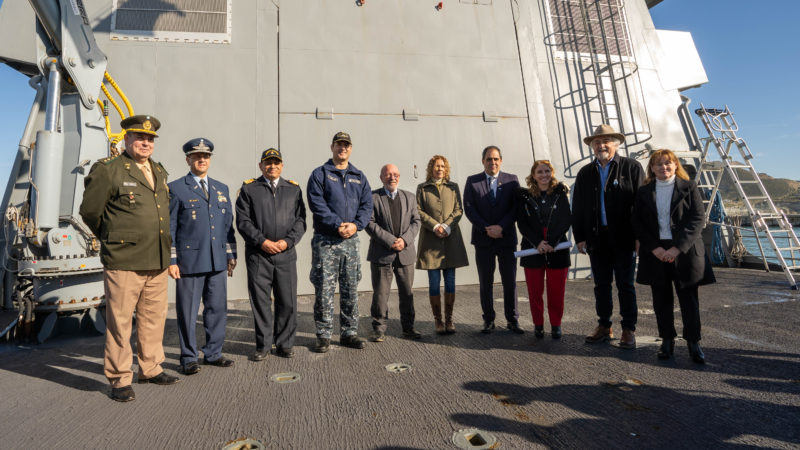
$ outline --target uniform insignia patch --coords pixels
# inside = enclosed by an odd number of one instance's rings
[[[218,202],[227,202],[227,198],[223,195],[219,195],[218,198]]]
[[[152,125],[150,121],[149,120],[145,120],[142,125],[143,129],[148,130],[150,130],[152,127]]]
[[[332,175],[327,175],[327,177],[330,181],[331,180],[335,182],[337,182],[339,181],[338,178]]]
[[[292,180],[287,180],[287,182],[296,186],[300,186],[299,185],[296,181]]]
[[[349,181],[347,182],[361,184],[361,180],[352,178],[351,178],[347,180]]]
[[[248,179],[243,182],[243,184],[249,184],[255,181],[255,178],[250,178],[252,179]]]
[[[129,187],[133,187],[137,186],[137,183],[135,182],[131,182],[125,181],[124,183],[123,181],[123,186]]]

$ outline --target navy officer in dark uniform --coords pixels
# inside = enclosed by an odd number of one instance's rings
[[[172,239],[171,260],[168,270],[170,276],[176,280],[176,309],[181,353],[180,362],[185,374],[190,375],[199,372],[195,326],[201,298],[203,302],[203,323],[205,331],[205,344],[201,349],[204,355],[204,363],[220,367],[230,367],[234,362],[222,354],[227,314],[227,276],[231,276],[236,265],[236,244],[233,226],[233,205],[226,185],[207,176],[214,145],[210,140],[196,137],[182,146],[191,172],[183,177],[169,183],[170,199],[170,227]]]
[[[252,358],[256,361],[264,360],[271,350],[273,342],[276,347],[276,355],[287,358],[294,357],[293,347],[296,328],[296,299],[297,295],[296,246],[306,230],[306,211],[301,190],[296,182],[281,178],[283,163],[281,152],[273,147],[262,152],[259,164],[262,176],[244,181],[236,203],[236,226],[245,241],[249,296],[254,317],[256,338],[256,350]],[[274,293],[275,312],[273,321],[270,297]]]

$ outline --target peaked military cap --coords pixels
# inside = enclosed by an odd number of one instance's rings
[[[213,154],[214,146],[213,142],[205,138],[196,138],[186,142],[183,146],[183,151],[186,156],[197,153],[206,153],[210,155]]]
[[[348,133],[339,131],[341,132],[338,132],[334,135],[332,140],[332,144],[337,142],[339,141],[343,141],[348,143],[352,145],[351,137]]]
[[[146,115],[135,115],[125,119],[120,122],[121,127],[125,130],[131,132],[135,132],[152,135],[158,137],[156,131],[160,128],[161,124],[159,120],[152,116]]]
[[[268,159],[274,158],[279,160],[283,163],[282,156],[282,155],[280,151],[274,148],[270,148],[268,149],[263,151],[260,160],[262,162],[266,161]]]

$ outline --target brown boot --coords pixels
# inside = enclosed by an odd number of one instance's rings
[[[636,347],[635,332],[627,329],[623,329],[622,335],[618,344],[619,347],[625,349],[633,349]]]
[[[455,298],[455,293],[445,293],[445,324],[446,334],[454,334],[456,330],[455,329],[452,318],[454,304]]]
[[[608,341],[614,337],[613,332],[611,327],[605,327],[601,325],[598,325],[592,334],[585,337],[585,342],[590,343],[594,343]]]
[[[430,296],[430,301],[435,322],[435,332],[438,334],[445,334],[445,326],[442,320],[441,303],[441,295],[435,296]]]

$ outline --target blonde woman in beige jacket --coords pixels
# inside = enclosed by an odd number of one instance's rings
[[[437,334],[451,334],[455,332],[452,316],[455,297],[455,269],[469,265],[465,247],[459,226],[459,222],[463,214],[460,192],[458,185],[450,180],[450,164],[444,156],[434,154],[427,166],[426,181],[418,186],[416,194],[417,205],[422,223],[419,240],[416,268],[428,271],[430,300],[435,322],[435,330]],[[445,293],[445,307],[444,322],[442,318],[440,285],[442,274],[444,275]]]

